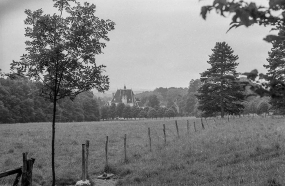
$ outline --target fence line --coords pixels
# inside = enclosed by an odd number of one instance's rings
[[[25,152],[27,153],[23,153],[23,166],[18,168],[1,173],[0,174],[0,178],[3,178],[12,175],[17,174],[15,179],[13,183],[13,186],[18,186],[20,179],[22,176],[21,182],[21,186],[32,186],[32,175],[33,165],[35,160],[34,158],[28,159],[27,158],[27,154],[29,153]]]
[[[148,150],[146,151],[150,152],[150,153],[154,151],[154,146],[153,142],[152,137],[157,136],[158,138],[158,143],[160,142],[159,139],[160,137],[164,143],[162,143],[165,147],[167,144],[167,138],[169,142],[171,138],[171,135],[173,140],[176,138],[180,138],[181,134],[179,132],[179,125],[186,129],[185,136],[190,136],[190,126],[189,119],[188,121],[187,119],[185,124],[185,120],[179,120],[179,124],[175,119],[174,124],[171,128],[167,127],[167,125],[163,124],[162,123],[162,128],[160,128],[161,132],[158,131],[158,129],[153,129],[155,130],[151,131],[151,127],[147,127],[147,134],[146,138],[147,142],[146,146]],[[84,180],[89,177],[88,176],[88,151],[87,148],[85,153],[85,149],[87,145],[82,144],[82,180]],[[128,157],[127,152],[131,152],[127,150],[128,146],[127,145],[127,134],[124,134],[123,138],[122,136],[123,142],[122,151],[123,158],[122,158],[124,163],[128,163],[129,161]],[[108,148],[109,140],[109,136],[106,136],[105,149],[105,166],[104,171],[106,172],[110,171],[109,166]],[[205,129],[205,126],[201,117],[201,129],[200,131]],[[195,132],[199,131],[197,130],[195,121],[194,120],[193,124]],[[134,145],[140,147],[141,150],[144,147],[141,145]],[[88,140],[88,144],[86,140],[86,144],[90,145]],[[209,128],[209,125],[207,121],[207,125]],[[167,132],[168,130],[168,134],[167,136]],[[173,131],[176,130],[175,132]]]

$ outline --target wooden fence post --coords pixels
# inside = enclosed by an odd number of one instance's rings
[[[26,186],[27,184],[27,152],[22,154],[23,156],[23,160],[22,175],[21,186]]]
[[[33,166],[35,159],[32,158],[32,159],[27,160],[27,181],[29,184],[29,186],[32,186],[32,174]]]
[[[209,125],[207,121],[207,118],[205,118],[206,123],[209,128]]]
[[[32,174],[33,166],[35,159],[32,159],[34,158],[28,160],[27,158],[27,154],[29,153],[25,152],[27,153],[23,153],[23,160],[22,175],[21,186],[32,186]]]
[[[187,133],[189,136],[189,121],[187,119]]]
[[[150,152],[152,151],[151,148],[151,139],[150,128],[148,128],[148,132],[149,142],[149,146],[150,150],[149,148]]]
[[[203,129],[205,129],[202,118],[201,116],[201,124]]]
[[[175,120],[176,129],[178,137],[179,139],[179,131],[178,127],[177,120]]]
[[[18,184],[21,178],[22,174],[22,169],[21,171],[17,173],[15,180],[13,184],[13,186],[18,186]]]
[[[163,124],[163,128],[164,138],[164,143],[166,146],[166,131],[165,124]]]
[[[85,165],[86,169],[85,167],[86,171],[86,177],[89,181],[89,176],[88,165],[89,161],[88,163],[89,155],[89,140],[86,140],[86,159],[85,163],[86,161]]]
[[[127,163],[127,149],[126,140],[127,136],[125,133],[124,140],[124,162]]]
[[[82,144],[82,180],[85,181],[86,181],[86,168],[85,153],[85,144]]]
[[[109,169],[108,168],[108,136],[106,136],[106,140],[105,149],[106,157],[106,161],[105,168]]]
[[[195,121],[194,122],[194,127],[195,133],[197,131]]]

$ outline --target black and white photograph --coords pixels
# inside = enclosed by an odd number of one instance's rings
[[[0,0],[0,186],[204,186],[285,186],[285,0]]]

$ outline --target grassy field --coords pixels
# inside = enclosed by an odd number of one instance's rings
[[[109,135],[109,156],[110,170],[121,178],[117,185],[243,185],[274,186],[285,185],[285,145],[285,131],[284,118],[275,119],[269,118],[249,118],[245,117],[227,120],[214,119],[204,122],[206,129],[202,130],[199,119],[190,118],[178,118],[173,119],[102,122],[78,123],[58,123],[56,127],[56,174],[59,185],[72,184],[79,180],[81,175],[81,144],[90,139],[90,157],[89,172],[92,177],[104,171],[105,157],[104,149],[106,136]],[[23,152],[29,152],[29,156],[36,159],[33,174],[34,185],[50,185],[51,179],[51,123],[33,123],[25,124],[0,125],[0,162],[1,172],[6,170],[15,168],[21,165]],[[123,141],[124,134],[127,134],[128,154],[128,163],[124,164]],[[149,152],[147,127],[151,127],[152,145],[152,152]],[[166,123],[167,145],[164,145],[162,125]],[[174,120],[178,120],[180,138],[177,137]],[[190,134],[187,136],[186,119],[190,122]],[[194,132],[193,124],[195,120],[198,132]],[[8,181],[0,179],[0,185]]]

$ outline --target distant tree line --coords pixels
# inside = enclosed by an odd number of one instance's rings
[[[0,78],[0,123],[15,123],[38,122],[42,122],[51,121],[52,117],[52,113],[53,105],[50,101],[44,99],[43,97],[39,96],[40,92],[39,92],[41,84],[33,82],[29,80],[22,78],[17,78]],[[80,94],[72,101],[71,99],[67,98],[60,100],[57,109],[58,111],[55,119],[59,122],[88,121],[96,121],[100,120],[100,113],[99,108],[100,100],[93,97],[93,93],[89,91]]]
[[[196,102],[197,104],[197,99],[195,96],[195,94],[197,90],[201,84],[201,80],[197,79],[196,80],[192,79],[189,84],[189,88],[178,88],[174,87],[166,88],[161,87],[157,88],[153,91],[142,92],[142,93],[136,95],[136,97],[140,99],[142,104],[146,107],[153,107],[154,109],[155,105],[157,105],[162,107],[171,108],[175,109],[177,113],[177,115],[181,116],[185,116],[194,115],[194,109]],[[177,110],[178,106],[179,110]]]
[[[126,105],[123,103],[118,103],[117,106],[114,102],[109,106],[105,106],[101,107],[101,112],[100,110],[101,115],[101,119],[106,120],[112,120],[121,118],[126,119],[130,119],[130,118],[134,119],[147,118],[159,118],[168,117],[168,118],[177,116],[179,115],[175,107],[173,106],[166,108],[168,107],[161,107],[158,99],[156,95],[152,95],[148,97],[148,106],[142,107]]]
[[[58,101],[56,118],[57,122],[75,122],[90,121],[109,120],[121,118],[129,119],[132,118],[151,118],[174,117],[178,115],[176,108],[173,105],[169,107],[160,107],[160,102],[155,95],[150,96],[148,100],[148,106],[141,108],[134,106],[125,105],[121,103],[116,106],[114,103],[110,106],[106,106],[107,101],[100,98],[96,98],[91,91],[80,93],[73,101],[68,97]],[[44,122],[51,121],[52,118],[53,104],[49,101],[40,96],[40,91],[41,83],[31,81],[25,78],[11,75],[5,79],[3,75],[0,79],[0,123],[16,123],[39,122]]]

